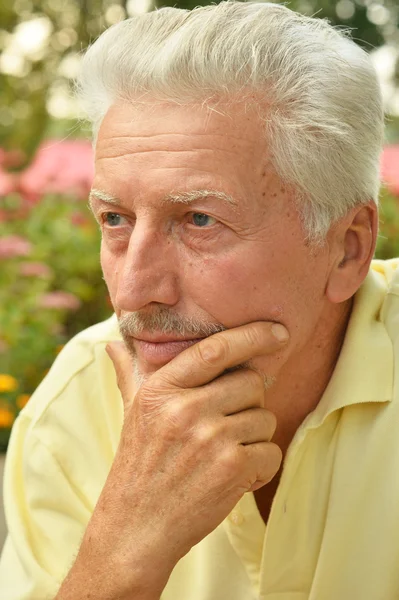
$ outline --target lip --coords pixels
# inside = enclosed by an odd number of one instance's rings
[[[182,342],[202,339],[204,338],[192,336],[192,337],[187,336],[183,337],[179,337],[175,335],[170,335],[158,333],[152,334],[146,333],[146,334],[132,338],[138,341],[153,343],[163,343],[178,342]]]
[[[198,342],[204,338],[178,338],[170,336],[157,334],[159,335],[147,336],[140,338],[133,338],[137,358],[150,366],[159,368],[167,363],[183,351]]]

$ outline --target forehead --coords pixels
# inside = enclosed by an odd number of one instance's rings
[[[178,105],[174,103],[149,101],[132,104],[124,102],[112,105],[105,115],[99,131],[98,145],[104,141],[113,139],[122,143],[130,138],[138,138],[144,148],[146,139],[159,136],[180,136],[180,144],[184,148],[184,136],[191,138],[202,138],[208,143],[213,139],[214,143],[223,147],[224,140],[228,139],[235,144],[251,147],[263,140],[261,120],[257,110],[240,103],[218,104],[216,108],[204,104],[192,105]]]
[[[123,157],[143,166],[151,165],[152,160],[161,168],[166,167],[177,168],[197,166],[210,172],[227,171],[230,164],[233,170],[243,168],[247,171],[257,165],[265,166],[268,162],[269,155],[261,121],[257,113],[239,104],[211,108],[201,105],[179,105],[168,103],[149,102],[133,105],[124,103],[113,105],[106,114],[100,128],[96,146],[95,160]]]
[[[253,198],[265,196],[265,190],[279,193],[281,182],[271,164],[269,150],[263,131],[263,125],[257,110],[249,109],[242,104],[219,106],[212,108],[201,105],[182,106],[170,103],[145,102],[133,105],[124,103],[113,105],[105,115],[98,134],[95,155],[95,188],[107,191],[113,195],[123,198],[133,194],[140,196],[145,192],[146,197],[158,200],[176,191],[185,193],[195,190],[208,189],[217,190],[238,200],[240,204],[253,203]]]

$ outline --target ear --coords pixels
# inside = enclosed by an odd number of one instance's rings
[[[375,202],[371,201],[367,204],[355,207],[329,231],[332,264],[330,274],[327,282],[326,295],[332,303],[344,302],[354,295],[364,280],[369,270],[370,263],[374,255],[378,229],[378,210]]]

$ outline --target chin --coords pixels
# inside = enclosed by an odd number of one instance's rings
[[[133,363],[133,376],[135,384],[136,389],[138,390],[148,379],[152,373],[147,373],[143,372],[138,364],[138,360],[134,360]]]

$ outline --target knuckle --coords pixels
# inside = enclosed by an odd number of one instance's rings
[[[223,362],[226,358],[228,354],[228,343],[221,337],[212,337],[207,339],[200,343],[195,345],[196,350],[199,356],[200,360],[207,364],[211,364],[215,362],[215,361],[220,362],[219,361]]]
[[[241,461],[238,453],[237,448],[227,448],[221,455],[219,460],[222,469],[224,473],[227,478],[231,478],[235,476],[240,468]]]
[[[219,435],[219,431],[218,427],[214,424],[210,423],[205,423],[197,427],[195,431],[195,437],[196,441],[199,446],[206,446],[213,442]]]
[[[257,371],[253,369],[243,369],[240,374],[246,387],[255,391],[260,392],[263,396],[264,388],[264,380],[262,375]]]
[[[271,481],[278,471],[280,467],[282,459],[282,453],[280,448],[275,444],[269,443],[265,452],[264,460],[262,462],[262,467],[257,477],[257,478],[265,483],[267,483]]]
[[[265,409],[261,409],[262,411],[269,438],[271,438],[275,432],[277,425],[277,420],[275,414]]]
[[[251,324],[245,331],[245,335],[247,342],[249,346],[254,346],[258,347],[264,344],[264,334],[262,328],[255,324]]]
[[[187,393],[176,398],[171,399],[163,405],[162,416],[165,422],[171,431],[175,431],[179,435],[187,435],[189,432],[191,436],[200,416],[200,407]]]
[[[164,407],[163,415],[168,424],[174,429],[179,430],[185,429],[189,424],[190,418],[189,412],[186,406],[179,402],[168,402]]]

